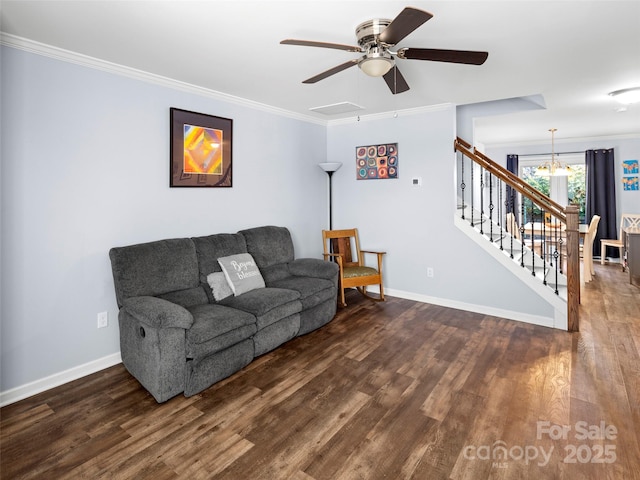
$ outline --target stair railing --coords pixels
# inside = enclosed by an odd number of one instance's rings
[[[462,220],[469,220],[471,225],[490,241],[495,243],[522,267],[528,269],[533,276],[541,276],[543,284],[551,288],[557,296],[561,290],[566,288],[568,331],[579,331],[580,274],[578,217],[579,213],[577,204],[563,207],[513,173],[480,152],[462,139],[456,138],[453,149],[460,153],[458,194]],[[566,286],[560,284],[560,278],[566,278]],[[465,163],[465,157],[471,160]]]

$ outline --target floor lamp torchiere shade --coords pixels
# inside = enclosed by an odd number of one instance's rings
[[[339,169],[343,164],[339,162],[327,162],[325,163],[318,163],[319,167],[323,169],[328,175],[329,179],[329,230],[332,230],[332,177],[333,173]]]

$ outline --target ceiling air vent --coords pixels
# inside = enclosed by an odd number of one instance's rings
[[[358,111],[363,109],[364,107],[358,105],[350,102],[340,102],[340,103],[310,108],[309,110],[322,114],[327,115],[331,115],[340,114]]]

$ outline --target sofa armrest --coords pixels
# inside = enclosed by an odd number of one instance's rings
[[[142,323],[155,328],[176,328],[189,329],[194,321],[192,314],[187,310],[181,306],[163,299],[150,296],[138,296],[128,298],[123,301],[122,308]]]
[[[333,280],[338,277],[339,267],[335,262],[325,261],[320,259],[310,258],[301,258],[288,263],[289,273],[296,276],[304,276],[320,278],[329,280]]]

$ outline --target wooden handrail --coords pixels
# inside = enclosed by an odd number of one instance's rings
[[[454,142],[454,150],[459,152],[468,157],[476,163],[546,212],[548,212],[560,221],[565,224],[567,257],[567,312],[568,332],[579,332],[580,273],[579,246],[579,231],[578,226],[579,210],[576,205],[569,205],[565,208],[524,181],[519,177],[480,152],[458,136]]]
[[[471,151],[471,146],[463,140],[457,137],[454,143],[454,149],[461,152],[470,158],[518,192],[566,224],[567,219],[563,207],[539,191],[522,180],[522,179],[480,152],[475,149]]]

